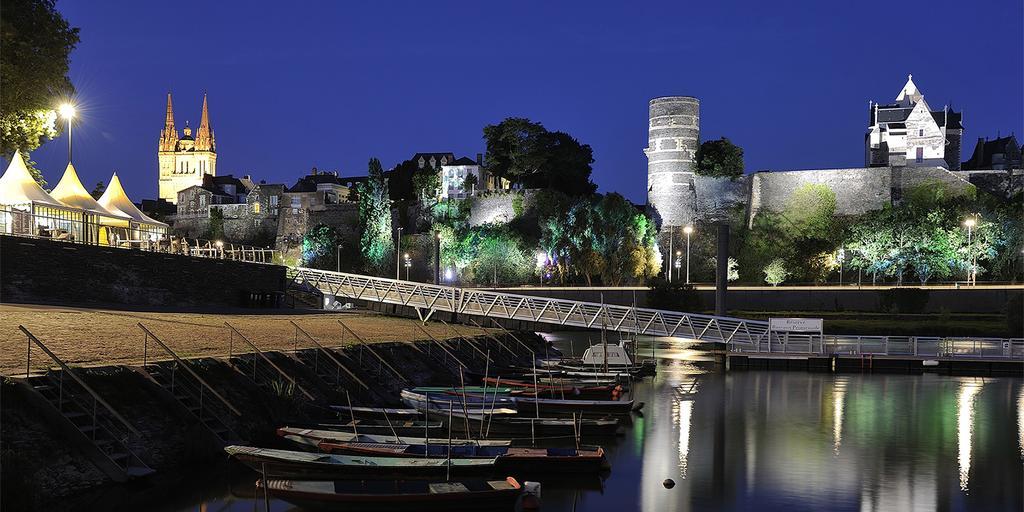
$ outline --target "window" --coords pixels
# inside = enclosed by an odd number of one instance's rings
[[[917,147],[916,150],[916,163],[923,163],[923,147]]]
[[[924,131],[923,129],[919,129],[919,137],[923,137],[924,135]]]
[[[205,195],[199,195],[199,202],[200,206],[205,206],[206,203],[206,199]]]
[[[270,206],[272,207],[276,207],[278,204],[278,196],[271,196],[270,199]]]
[[[256,202],[254,203],[253,204],[253,213],[258,215],[259,214],[260,214],[261,207],[261,203],[257,202]]]

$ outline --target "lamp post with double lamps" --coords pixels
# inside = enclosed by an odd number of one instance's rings
[[[405,253],[403,259],[404,257],[404,266],[406,270],[406,279],[408,282],[409,278],[409,275],[410,269],[412,265],[410,255],[407,253]]]

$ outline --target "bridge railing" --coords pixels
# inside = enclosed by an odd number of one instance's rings
[[[736,352],[835,355],[912,356],[919,357],[1018,360],[1024,361],[1024,338],[964,337],[871,336],[845,335],[826,335],[789,333],[785,335],[772,334],[770,343],[767,338],[758,343],[746,343],[739,341],[730,344],[730,351]]]

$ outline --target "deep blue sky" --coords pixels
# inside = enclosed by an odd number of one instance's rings
[[[173,91],[177,126],[198,125],[203,90],[209,91],[212,122],[218,141],[218,174],[244,174],[290,185],[313,166],[352,175],[365,173],[367,159],[377,155],[388,168],[420,151],[449,151],[472,157],[484,149],[481,127],[509,116],[524,116],[569,133],[594,147],[594,180],[602,191],[619,191],[634,201],[645,202],[647,102],[653,96],[683,94],[702,99],[702,139],[728,136],[745,148],[747,170],[861,166],[868,100],[892,101],[910,72],[934,109],[949,101],[965,114],[964,159],[968,158],[977,137],[1024,131],[1021,21],[1024,17],[1021,0],[988,1],[624,2],[340,2],[111,2],[60,0],[57,7],[81,33],[82,42],[74,52],[71,73],[85,111],[75,131],[75,163],[88,188],[117,169],[133,199],[156,197],[157,147],[167,90]],[[65,138],[39,148],[34,155],[52,187],[66,164]]]

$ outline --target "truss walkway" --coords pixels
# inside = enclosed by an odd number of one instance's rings
[[[496,319],[526,321],[584,328],[601,328],[626,333],[665,337],[682,337],[702,341],[758,345],[762,340],[767,341],[768,322],[626,306],[521,295],[503,292],[460,288],[290,266],[288,273],[291,285],[311,286],[323,293],[340,297],[414,307],[425,322],[436,311],[488,317]]]

